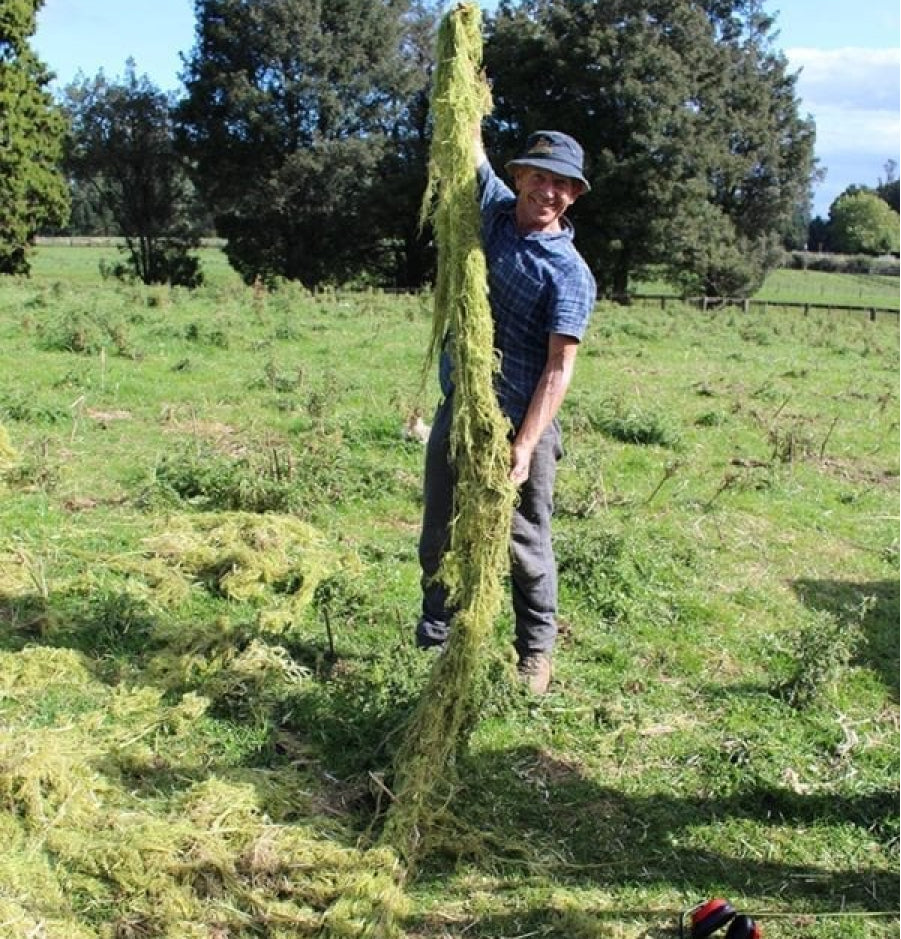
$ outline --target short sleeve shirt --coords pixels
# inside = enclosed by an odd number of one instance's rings
[[[488,268],[489,298],[494,325],[494,344],[500,358],[497,392],[500,407],[516,427],[522,422],[547,361],[549,334],[559,334],[582,340],[596,300],[596,284],[590,270],[573,243],[574,229],[567,219],[561,218],[562,231],[553,233],[519,233],[515,218],[516,196],[485,161],[478,171],[482,240]],[[449,358],[445,353],[440,364],[442,392],[449,394],[452,389]]]

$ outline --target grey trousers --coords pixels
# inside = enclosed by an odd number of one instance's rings
[[[542,436],[533,454],[529,478],[520,488],[518,503],[513,515],[510,547],[512,598],[515,620],[515,647],[519,657],[536,652],[551,653],[556,637],[557,573],[551,538],[551,522],[556,465],[562,454],[560,427],[556,419]],[[449,454],[449,442],[452,414],[451,399],[445,399],[437,409],[426,451],[423,522],[419,546],[419,558],[422,575],[422,613],[416,629],[417,645],[426,647],[443,644],[447,638],[453,610],[448,608],[446,589],[435,578],[449,539],[449,527],[453,510],[453,490],[454,476]]]

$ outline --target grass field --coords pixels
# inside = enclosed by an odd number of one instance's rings
[[[840,274],[811,270],[776,269],[770,272],[763,286],[754,296],[754,300],[773,303],[827,305],[895,310],[899,310],[899,277],[876,274]],[[635,285],[635,293],[650,295],[677,295],[676,289],[660,281],[647,281]]]
[[[280,937],[317,935],[336,899],[357,889],[386,858],[365,850],[391,783],[385,776],[398,728],[415,701],[431,663],[413,648],[422,447],[401,434],[410,416],[436,404],[435,376],[421,374],[430,318],[429,297],[305,292],[290,286],[265,296],[243,287],[211,251],[208,286],[193,293],[100,281],[93,248],[40,250],[33,280],[0,280],[0,834],[0,935],[14,937]],[[551,694],[531,700],[513,678],[509,610],[495,626],[481,717],[458,759],[452,801],[395,913],[410,939],[530,937],[648,939],[677,936],[679,913],[709,896],[724,896],[759,919],[768,938],[898,937],[898,472],[898,319],[866,315],[600,306],[580,352],[573,389],[562,413],[566,448],[558,479],[556,532],[563,623]],[[834,297],[862,290],[861,306],[874,305],[872,284],[821,274]],[[804,295],[793,272],[783,272],[779,290]]]
[[[895,310],[901,307],[898,277],[871,274],[837,274],[811,270],[776,269],[770,273],[764,285],[754,297],[760,300],[791,303],[832,303],[838,306],[874,307]],[[32,276],[35,283],[62,280],[69,284],[99,284],[102,279],[99,272],[101,260],[110,263],[122,257],[114,247],[87,247],[45,246],[38,249],[34,258]],[[198,251],[207,282],[213,286],[240,285],[240,279],[229,266],[223,252],[216,248],[205,248]],[[635,293],[676,293],[672,288],[661,282],[648,281],[632,285]]]
[[[763,287],[756,295],[758,299],[765,300],[802,303],[832,303],[836,305],[878,307],[897,310],[899,306],[898,277],[871,274],[849,274],[839,275],[820,271],[779,269],[770,273]]]

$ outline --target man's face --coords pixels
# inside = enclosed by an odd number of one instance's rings
[[[515,187],[518,194],[516,212],[517,223],[521,231],[555,232],[560,230],[560,218],[569,207],[583,191],[582,183],[574,179],[558,175],[542,168],[529,166],[516,167],[514,178]]]

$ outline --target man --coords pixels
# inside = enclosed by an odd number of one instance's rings
[[[515,194],[492,171],[478,134],[475,151],[479,187],[482,239],[487,261],[489,296],[500,368],[496,386],[499,405],[512,424],[510,479],[520,487],[511,532],[511,575],[519,674],[533,693],[546,693],[551,675],[551,658],[557,632],[557,576],[550,531],[556,463],[562,454],[560,427],[555,417],[571,382],[578,347],[596,300],[596,282],[573,244],[574,229],[564,213],[589,186],[584,176],[582,148],[570,137],[557,131],[540,131],[529,136],[523,155],[505,165],[514,182]],[[419,548],[423,588],[422,614],[415,632],[418,646],[425,648],[444,645],[453,611],[448,609],[446,590],[435,578],[448,541],[448,529],[453,508],[453,469],[448,455],[454,385],[448,352],[443,352],[439,372],[444,399],[436,412],[426,454],[423,525]]]

